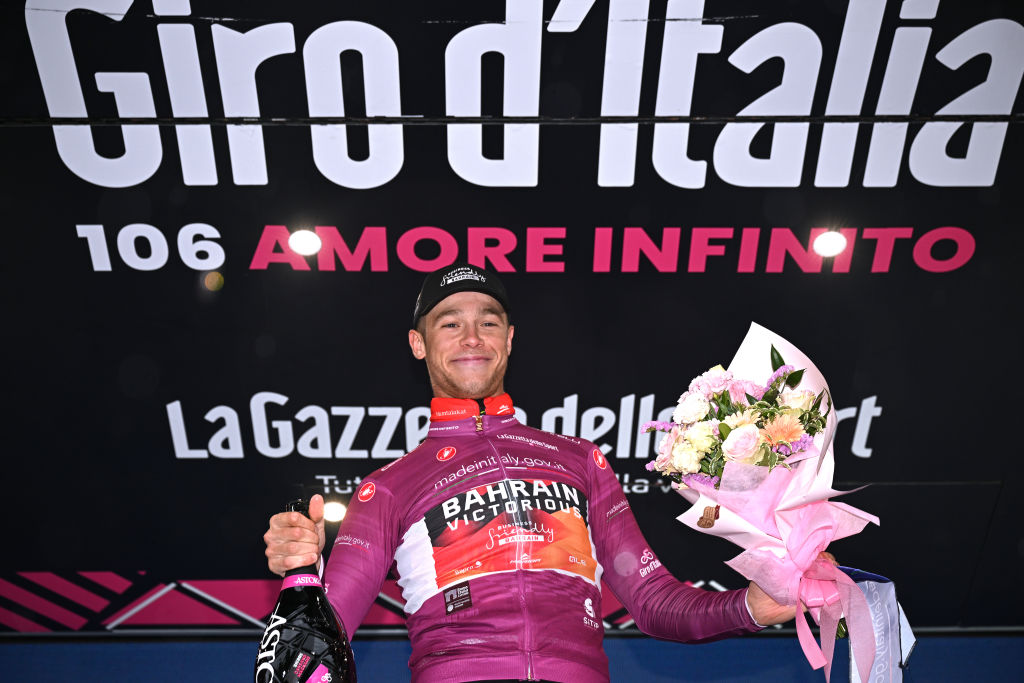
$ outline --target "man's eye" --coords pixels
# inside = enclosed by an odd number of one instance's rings
[[[441,326],[443,327],[452,328],[457,327],[458,324],[454,322],[448,322],[450,323],[445,323]]]

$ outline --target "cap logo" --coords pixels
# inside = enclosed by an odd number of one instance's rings
[[[443,462],[448,460],[455,456],[456,452],[456,448],[452,446],[448,446],[440,449],[436,454],[437,460]]]
[[[372,482],[367,482],[358,490],[357,497],[360,502],[367,502],[375,495],[375,484]]]
[[[469,279],[475,280],[486,283],[487,279],[485,275],[469,268],[462,267],[454,270],[443,277],[438,286],[444,287],[457,282]]]

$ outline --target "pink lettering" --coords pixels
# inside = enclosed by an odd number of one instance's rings
[[[639,268],[639,257],[642,252],[649,262],[660,272],[676,272],[678,265],[678,257],[681,229],[677,227],[667,227],[662,230],[662,244],[660,248],[656,245],[644,229],[639,227],[626,227],[623,232],[622,272],[637,272]]]
[[[929,231],[918,240],[913,249],[913,258],[916,264],[924,270],[931,272],[948,272],[962,267],[974,254],[976,243],[974,237],[965,229],[958,227],[941,227]],[[932,254],[933,248],[939,241],[948,240],[954,242],[956,246],[956,251],[950,258],[943,260],[935,259]]]
[[[458,245],[455,239],[447,232],[438,228],[429,226],[421,226],[410,230],[404,233],[397,242],[396,249],[399,260],[410,269],[422,272],[429,272],[453,263],[458,255]],[[415,253],[418,242],[429,240],[436,243],[439,250],[438,256],[431,258],[422,258]]]
[[[610,272],[611,263],[613,232],[613,228],[607,227],[595,228],[594,244],[593,267],[593,272]]]
[[[898,239],[909,239],[913,233],[913,228],[905,227],[891,228],[864,228],[861,233],[863,239],[875,239],[877,242],[871,268],[872,273],[889,271],[895,242]]]
[[[295,270],[309,271],[310,267],[304,257],[292,251],[288,245],[289,232],[286,226],[280,225],[266,225],[257,246],[249,270],[267,270],[269,263],[287,263]]]
[[[741,273],[751,273],[755,272],[758,245],[760,232],[760,228],[756,227],[745,227],[742,231],[740,248],[737,271]]]
[[[765,273],[782,273],[787,253],[792,258],[803,272],[821,272],[822,262],[822,257],[814,252],[810,247],[805,247],[793,234],[789,228],[779,227],[772,229],[770,239]],[[820,234],[824,232],[824,228],[815,228],[810,231],[809,245]]]
[[[527,227],[526,270],[530,272],[564,272],[565,262],[547,260],[545,256],[559,256],[563,254],[564,244],[550,244],[548,240],[565,239],[566,229],[563,227]]]
[[[467,259],[470,264],[483,268],[488,268],[487,261],[493,263],[493,270],[500,272],[512,272],[516,271],[506,256],[514,250],[517,244],[516,235],[510,230],[498,227],[468,227],[467,232]],[[488,244],[488,240],[492,240],[492,244]]]
[[[731,239],[734,231],[732,227],[694,227],[691,232],[691,242],[688,266],[688,272],[705,272],[707,256],[720,256],[725,254],[725,245],[709,243],[711,239]]]
[[[351,250],[335,226],[317,226],[314,231],[321,238],[322,246],[318,254],[318,268],[322,271],[335,271],[335,256],[345,271],[362,271],[369,256],[371,272],[388,271],[386,227],[365,227],[358,240],[355,249]]]

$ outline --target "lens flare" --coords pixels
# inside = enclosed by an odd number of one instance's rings
[[[339,502],[334,501],[325,503],[324,510],[324,517],[327,522],[340,522],[344,517],[347,510],[346,506]]]
[[[288,239],[288,246],[295,252],[301,255],[306,256],[312,255],[318,253],[321,248],[322,244],[320,237],[314,231],[302,229],[291,233]]]
[[[813,250],[820,255],[824,257],[832,257],[837,255],[844,251],[847,246],[847,238],[837,231],[827,231],[818,236],[813,243]]]
[[[224,286],[224,278],[218,271],[210,271],[203,277],[203,284],[209,291],[214,292],[218,291]]]

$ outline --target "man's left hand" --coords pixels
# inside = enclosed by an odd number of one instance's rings
[[[746,598],[749,607],[754,621],[763,626],[767,626],[784,623],[793,619],[796,614],[796,607],[792,605],[781,605],[774,600],[759,586],[755,582],[750,582]],[[823,552],[819,555],[819,559],[823,559],[838,567],[836,559],[831,553]]]

